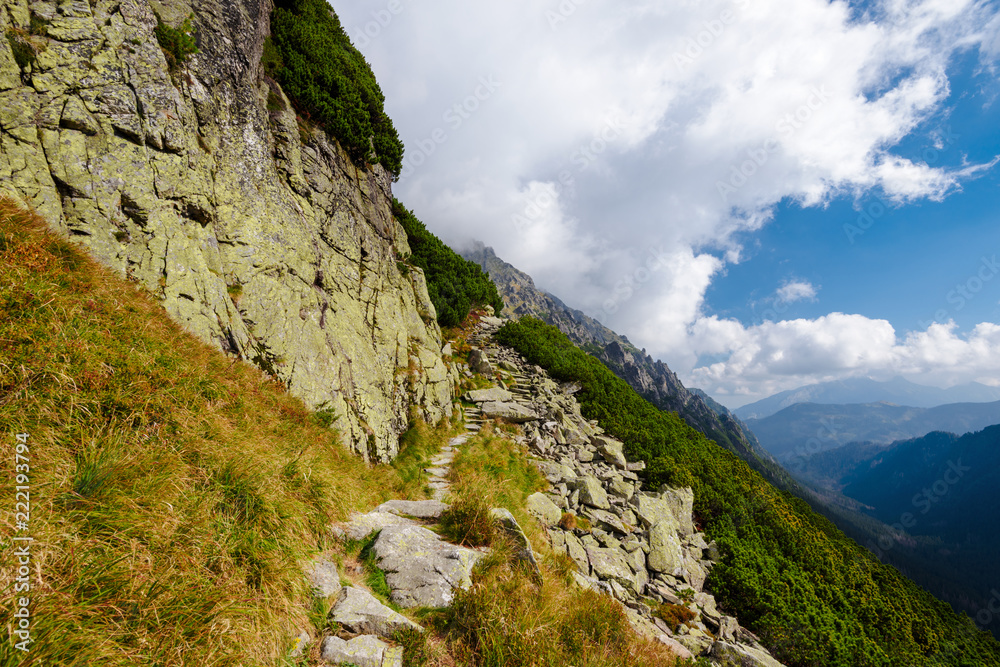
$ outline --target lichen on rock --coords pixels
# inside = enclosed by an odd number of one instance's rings
[[[5,39],[0,42],[0,191],[28,204],[67,235],[82,243],[100,260],[159,295],[169,313],[195,335],[261,367],[310,404],[332,410],[345,445],[374,461],[394,458],[412,405],[432,424],[451,413],[454,372],[441,358],[442,339],[425,286],[420,270],[399,271],[396,260],[409,254],[405,232],[392,216],[391,176],[380,167],[358,169],[334,140],[303,125],[275,83],[265,79],[259,66],[271,4],[257,0],[224,3],[219,0],[108,0],[61,2],[57,6],[11,0],[0,14],[0,31],[25,30],[33,12],[43,12],[49,23],[45,35],[32,37],[38,44],[36,61],[22,71]],[[199,50],[171,71],[153,34],[158,18],[175,27],[192,14]],[[269,111],[268,96],[279,96],[282,108]]]

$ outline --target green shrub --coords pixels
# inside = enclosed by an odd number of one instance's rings
[[[492,306],[498,315],[504,306],[493,282],[478,264],[464,259],[426,229],[425,225],[398,201],[394,199],[393,214],[404,228],[412,254],[409,261],[424,271],[429,295],[437,313],[437,321],[442,327],[454,326],[463,321],[473,307]]]
[[[157,14],[157,25],[154,31],[156,37],[171,70],[174,70],[183,64],[190,55],[199,52],[194,34],[192,25],[193,13],[178,28],[174,28],[164,23]]]
[[[357,165],[381,164],[397,178],[402,166],[403,146],[391,121],[384,111],[384,96],[367,62],[351,43],[337,16],[324,0],[278,0],[271,16],[271,38],[265,45],[262,61],[266,74],[277,80],[300,112],[321,125],[338,140]]]

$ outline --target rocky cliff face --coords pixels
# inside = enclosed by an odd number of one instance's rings
[[[441,337],[420,270],[399,271],[396,261],[409,253],[405,233],[391,215],[390,176],[380,167],[358,170],[332,139],[299,123],[280,87],[263,77],[259,63],[271,6],[267,0],[167,0],[70,0],[48,1],[7,0],[0,12],[0,101],[0,190],[30,205],[107,264],[161,296],[168,311],[194,334],[262,367],[311,404],[334,410],[345,442],[372,460],[393,458],[412,404],[432,423],[451,412],[452,370],[441,360]],[[191,15],[200,51],[171,71],[154,35],[158,17],[173,27]]]

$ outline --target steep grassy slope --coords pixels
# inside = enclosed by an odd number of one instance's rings
[[[228,358],[180,330],[152,297],[100,267],[73,246],[45,230],[43,222],[0,199],[0,451],[5,478],[0,494],[5,511],[13,512],[16,434],[26,432],[31,511],[27,529],[15,532],[9,520],[0,529],[2,571],[0,665],[18,665],[26,657],[45,665],[251,665],[276,660],[298,619],[304,623],[306,594],[298,562],[325,543],[325,525],[353,508],[370,506],[407,486],[391,466],[368,467],[340,446],[330,425],[336,415],[311,412],[260,371]],[[33,644],[29,654],[21,654],[8,636],[17,597],[29,595]],[[13,594],[13,535],[31,537],[30,593]]]
[[[707,531],[723,549],[723,561],[712,573],[708,584],[719,601],[759,635],[775,656],[792,666],[1000,665],[1000,645],[972,624],[844,536],[830,522],[811,511],[804,502],[774,488],[736,456],[704,438],[675,414],[662,412],[643,399],[595,359],[573,346],[558,330],[532,318],[506,324],[496,336],[559,379],[578,381],[584,386],[578,397],[588,418],[599,419],[605,430],[625,441],[630,458],[648,461],[648,483],[692,484],[695,490],[696,512]]]

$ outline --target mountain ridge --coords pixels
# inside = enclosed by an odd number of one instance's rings
[[[796,403],[849,404],[888,402],[906,406],[927,408],[955,403],[991,402],[1000,400],[1000,388],[973,382],[944,389],[935,387],[917,384],[899,376],[887,381],[878,381],[868,378],[852,378],[809,385],[781,392],[755,402],[734,409],[733,413],[741,419],[763,419]]]
[[[516,317],[532,316],[557,327],[582,349],[598,359],[636,390],[642,396],[661,409],[676,412],[691,426],[739,456],[770,481],[787,488],[795,485],[760,444],[755,436],[727,410],[723,413],[713,409],[702,391],[687,389],[668,365],[653,358],[635,346],[626,338],[580,311],[566,306],[560,299],[537,288],[531,276],[498,257],[493,249],[476,241],[460,253],[466,258],[481,265],[497,286],[511,314]]]
[[[923,436],[936,430],[962,434],[979,430],[1000,422],[1000,401],[989,403],[959,403],[923,408],[883,403],[833,404],[797,403],[763,419],[747,419],[746,424],[757,436],[763,447],[780,461],[795,463],[804,456],[855,442],[888,443]]]

